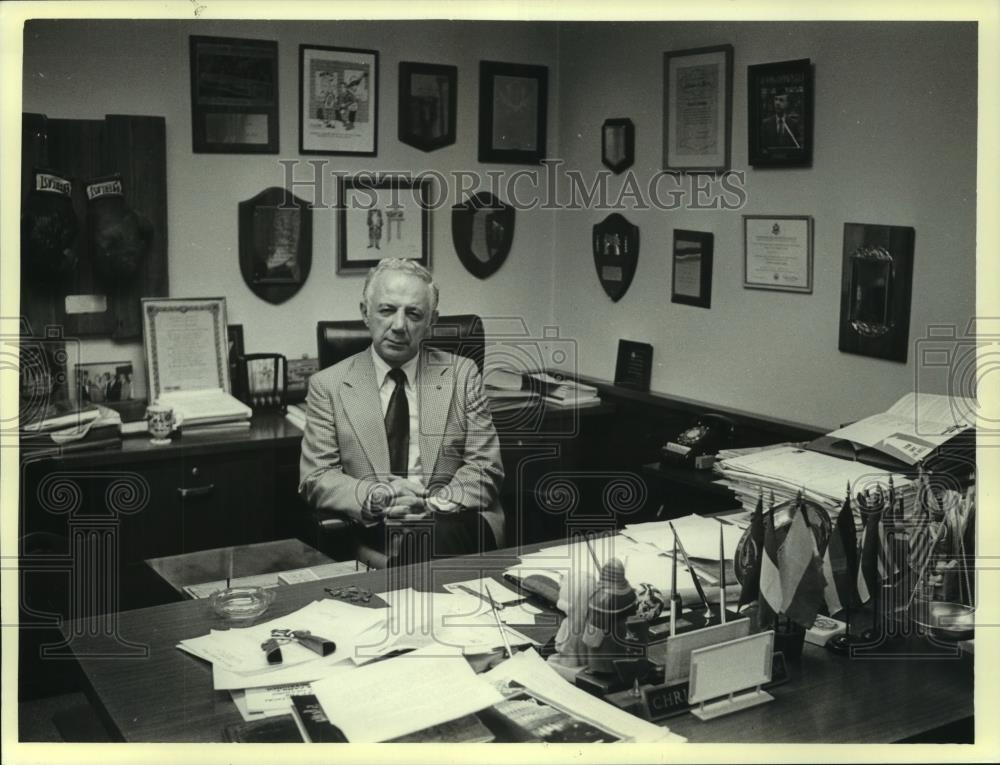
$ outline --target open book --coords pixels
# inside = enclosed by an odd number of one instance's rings
[[[908,393],[901,398],[887,411],[868,417],[832,432],[822,440],[832,442],[845,441],[875,450],[908,466],[915,465],[933,454],[939,447],[962,436],[974,433],[977,404],[973,399],[926,393]]]

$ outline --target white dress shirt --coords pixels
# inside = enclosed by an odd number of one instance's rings
[[[423,484],[422,464],[419,443],[419,404],[417,392],[418,354],[400,366],[406,376],[405,391],[409,412],[409,434],[407,468],[409,480]],[[397,384],[388,375],[392,368],[377,354],[372,346],[371,351],[378,381],[382,414],[384,420],[392,394]]]

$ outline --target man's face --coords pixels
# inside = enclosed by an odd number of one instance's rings
[[[777,114],[782,115],[786,113],[788,104],[788,98],[787,94],[778,94],[774,96],[774,109]]]
[[[431,287],[415,275],[389,270],[377,276],[369,286],[368,304],[362,302],[361,309],[363,319],[370,332],[375,351],[389,366],[398,367],[415,356],[419,350],[422,339],[426,336],[434,318],[431,308]]]

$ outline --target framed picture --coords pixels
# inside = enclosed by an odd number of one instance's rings
[[[632,165],[634,161],[634,124],[630,119],[624,118],[606,119],[602,126],[601,144],[602,148],[601,157],[603,164],[616,174],[620,173]]]
[[[227,324],[227,330],[229,371],[231,387],[231,394],[245,403],[244,379],[245,375],[242,371],[242,359],[245,354],[244,335],[243,324]]]
[[[143,348],[145,353],[149,402],[155,402],[162,393],[219,388],[230,394],[229,336],[226,319],[226,299],[222,297],[201,298],[141,298],[141,308],[143,323]]]
[[[744,287],[748,288],[812,293],[812,218],[808,216],[768,216],[744,215],[743,219],[744,229]]]
[[[722,172],[729,169],[731,153],[732,73],[733,47],[729,45],[716,46],[664,53],[664,110],[663,161],[665,169],[690,172]]]
[[[409,62],[399,62],[398,140],[403,143],[425,151],[430,151],[456,143],[457,67]]]
[[[905,363],[907,359],[912,289],[915,231],[912,227],[850,223],[844,223],[844,234],[839,341],[839,351]]]
[[[279,153],[278,50],[276,41],[198,36],[190,36],[190,53],[193,153]]]
[[[756,167],[781,167],[810,166],[812,161],[813,109],[813,80],[811,63],[809,59],[748,66],[748,147],[749,163]]]
[[[542,66],[480,61],[479,141],[478,158],[480,162],[498,162],[518,164],[537,164],[545,157],[547,129],[547,91],[548,67]]]
[[[80,406],[95,404],[109,405],[131,400],[136,397],[133,388],[133,366],[131,361],[82,363],[75,367],[76,391],[76,400]]]
[[[239,259],[241,274],[248,288],[259,297],[273,304],[280,304],[296,294],[304,284],[311,270],[312,246],[312,210],[310,205],[284,188],[271,187],[239,203]]]
[[[373,156],[377,154],[378,100],[378,52],[370,50],[301,45],[299,67],[299,149],[302,154],[354,155]]]
[[[672,280],[672,302],[706,308],[711,308],[711,292],[714,236],[710,233],[676,229],[673,236]]]
[[[349,178],[340,177],[338,184],[338,242],[337,273],[363,273],[383,259],[393,257],[413,260],[426,267],[430,268],[430,217],[429,213],[430,179],[424,178],[418,182],[399,176],[377,178],[371,175],[360,175]]]

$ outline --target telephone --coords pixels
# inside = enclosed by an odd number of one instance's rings
[[[711,467],[714,462],[714,456],[720,449],[732,445],[735,433],[735,423],[727,417],[717,414],[701,414],[692,425],[674,437],[663,446],[661,450],[663,461],[681,463],[698,469]]]

